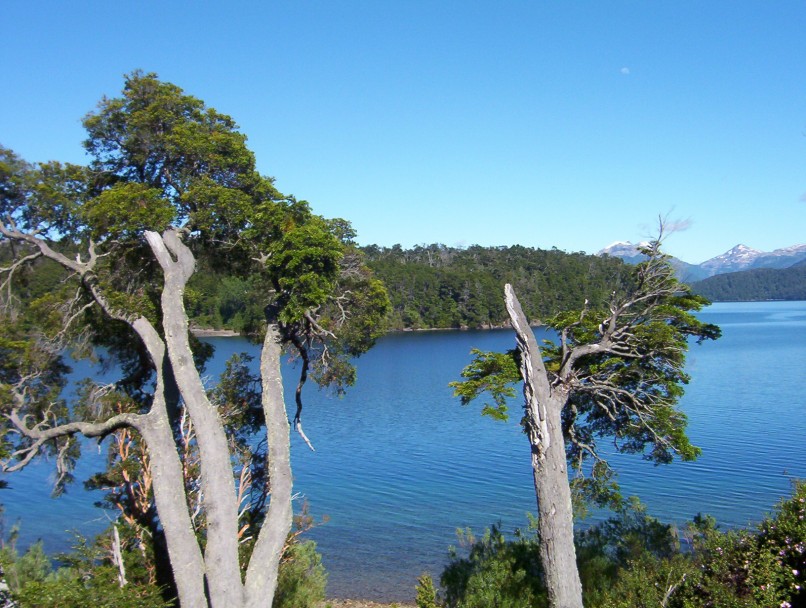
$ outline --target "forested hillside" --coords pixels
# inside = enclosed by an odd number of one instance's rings
[[[389,329],[476,328],[502,326],[507,318],[503,302],[503,285],[512,283],[528,316],[537,320],[565,309],[581,308],[587,299],[592,307],[602,304],[613,288],[621,284],[625,266],[620,259],[576,253],[567,253],[556,249],[544,250],[520,246],[502,247],[473,246],[463,249],[434,244],[406,249],[396,246],[389,248],[372,245],[361,248],[367,264],[387,287],[393,307],[389,319]],[[193,276],[186,290],[186,305],[193,324],[199,327],[248,331],[254,319],[262,318],[261,299],[251,281],[221,273],[210,260],[199,257],[200,271]],[[49,290],[64,277],[62,271],[43,261],[36,265],[35,275],[16,277],[28,285],[28,295],[32,301]]]
[[[592,306],[601,305],[626,274],[623,262],[615,258],[603,258],[582,253],[568,253],[556,249],[544,250],[518,246],[453,248],[438,244],[411,248],[370,246],[362,248],[368,265],[387,287],[392,304],[390,323],[391,329],[428,328],[493,327],[503,325],[507,318],[503,298],[503,287],[506,282],[513,285],[527,315],[532,319],[542,318],[562,310],[582,307],[587,299]]]
[[[789,268],[781,269],[758,269],[717,275],[692,284],[693,291],[706,297],[713,301],[751,301],[774,300],[806,300],[806,264],[800,263]]]

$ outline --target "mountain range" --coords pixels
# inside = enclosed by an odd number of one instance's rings
[[[672,257],[672,263],[677,270],[680,279],[685,282],[694,282],[713,276],[729,273],[759,269],[784,269],[806,262],[806,243],[778,249],[771,252],[764,252],[747,246],[742,243],[722,254],[699,264],[691,264]],[[607,255],[611,257],[618,257],[630,263],[636,263],[644,259],[638,248],[641,244],[635,244],[628,242],[616,242],[599,251],[597,255]]]

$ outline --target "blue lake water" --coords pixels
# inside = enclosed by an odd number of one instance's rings
[[[507,531],[527,524],[526,512],[536,512],[527,445],[518,425],[518,401],[513,403],[513,421],[501,424],[479,416],[478,407],[463,408],[447,386],[467,363],[471,347],[502,350],[514,346],[512,331],[406,333],[389,335],[358,362],[359,382],[341,399],[307,387],[304,427],[317,450],[312,453],[295,434],[292,438],[292,457],[299,504],[307,500],[313,515],[330,519],[307,534],[317,542],[330,575],[329,596],[401,600],[412,599],[417,576],[426,570],[438,576],[458,527],[481,529],[500,520]],[[723,339],[691,348],[687,368],[692,378],[681,405],[689,416],[689,435],[704,453],[696,462],[656,467],[635,456],[614,456],[610,461],[619,472],[624,493],[639,495],[653,514],[667,521],[684,522],[700,511],[711,514],[724,526],[743,526],[758,520],[789,492],[792,478],[806,478],[806,302],[716,303],[701,314],[702,319],[722,326]],[[50,465],[42,463],[7,478],[13,488],[0,492],[7,524],[21,521],[21,545],[43,537],[48,551],[66,550],[71,542],[70,528],[93,534],[108,525],[108,515],[92,506],[94,497],[77,485],[58,501],[48,498]],[[256,350],[239,338],[212,339],[218,354],[209,371],[214,376],[230,353]],[[97,455],[79,468],[78,478],[84,478],[99,467]],[[296,375],[291,366],[284,371],[290,399]]]

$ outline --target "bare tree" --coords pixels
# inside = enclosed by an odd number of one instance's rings
[[[647,259],[633,268],[628,283],[616,286],[606,307],[592,308],[587,301],[584,309],[559,314],[546,324],[557,332],[558,342],[541,349],[511,285],[505,286],[505,302],[516,336],[517,348],[507,354],[475,352],[475,360],[463,372],[464,381],[452,383],[465,405],[485,391],[495,400],[483,412],[499,419],[507,416],[506,398],[514,395],[512,382],[522,382],[524,398],[523,429],[529,441],[537,504],[542,566],[550,604],[553,608],[581,608],[583,600],[574,547],[572,485],[592,498],[613,497],[611,471],[595,447],[597,438],[610,437],[619,451],[640,453],[657,462],[669,462],[676,455],[688,460],[700,453],[685,437],[686,416],[675,407],[689,378],[683,369],[690,336],[700,341],[719,337],[719,328],[700,321],[691,314],[707,303],[677,281],[667,256],[660,251],[660,236],[642,250]],[[577,475],[569,482],[568,462]]]

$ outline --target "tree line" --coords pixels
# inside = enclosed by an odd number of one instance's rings
[[[541,249],[519,246],[486,247],[475,245],[463,248],[434,244],[404,249],[398,245],[391,247],[372,245],[360,247],[351,242],[346,245],[356,260],[360,260],[386,288],[391,305],[382,325],[388,330],[482,328],[504,327],[509,321],[502,296],[504,283],[513,285],[529,319],[545,319],[561,311],[583,307],[585,302],[603,304],[621,286],[629,272],[629,267],[619,259],[551,249]],[[191,323],[198,328],[227,329],[246,334],[259,324],[263,314],[261,299],[263,286],[257,277],[238,275],[216,266],[214,258],[201,257],[198,262],[200,268],[189,280],[185,293],[185,304]],[[61,279],[60,269],[46,259],[36,262],[21,296],[30,301],[51,290]],[[9,247],[0,247],[0,260],[10,255]]]
[[[359,247],[351,243],[352,250],[386,289],[391,304],[383,326],[389,330],[483,328],[503,327],[509,322],[502,295],[503,285],[508,283],[516,287],[529,319],[544,319],[563,310],[582,307],[585,301],[603,303],[624,281],[629,271],[623,262],[614,258],[603,258],[579,252],[569,253],[555,249],[545,250],[521,246],[487,247],[475,245],[463,248],[434,244],[405,249],[398,245],[387,247],[372,245]],[[186,293],[186,306],[192,323],[197,327],[230,330],[246,334],[261,316],[260,283],[253,278],[235,276],[201,260],[202,269],[190,279]]]
[[[395,329],[449,328],[479,328],[503,326],[509,321],[502,297],[504,284],[511,284],[517,291],[527,314],[532,319],[541,319],[565,309],[583,307],[586,300],[600,304],[606,301],[611,292],[623,283],[627,270],[620,260],[594,256],[579,252],[567,253],[556,248],[545,250],[521,246],[484,247],[476,245],[460,248],[431,244],[404,249],[397,245],[392,247],[368,246],[362,248],[368,265],[386,286],[391,299],[390,328]]]
[[[693,290],[713,301],[753,301],[776,300],[806,300],[806,264],[802,262],[791,267],[783,269],[756,269],[718,275],[691,284]]]

